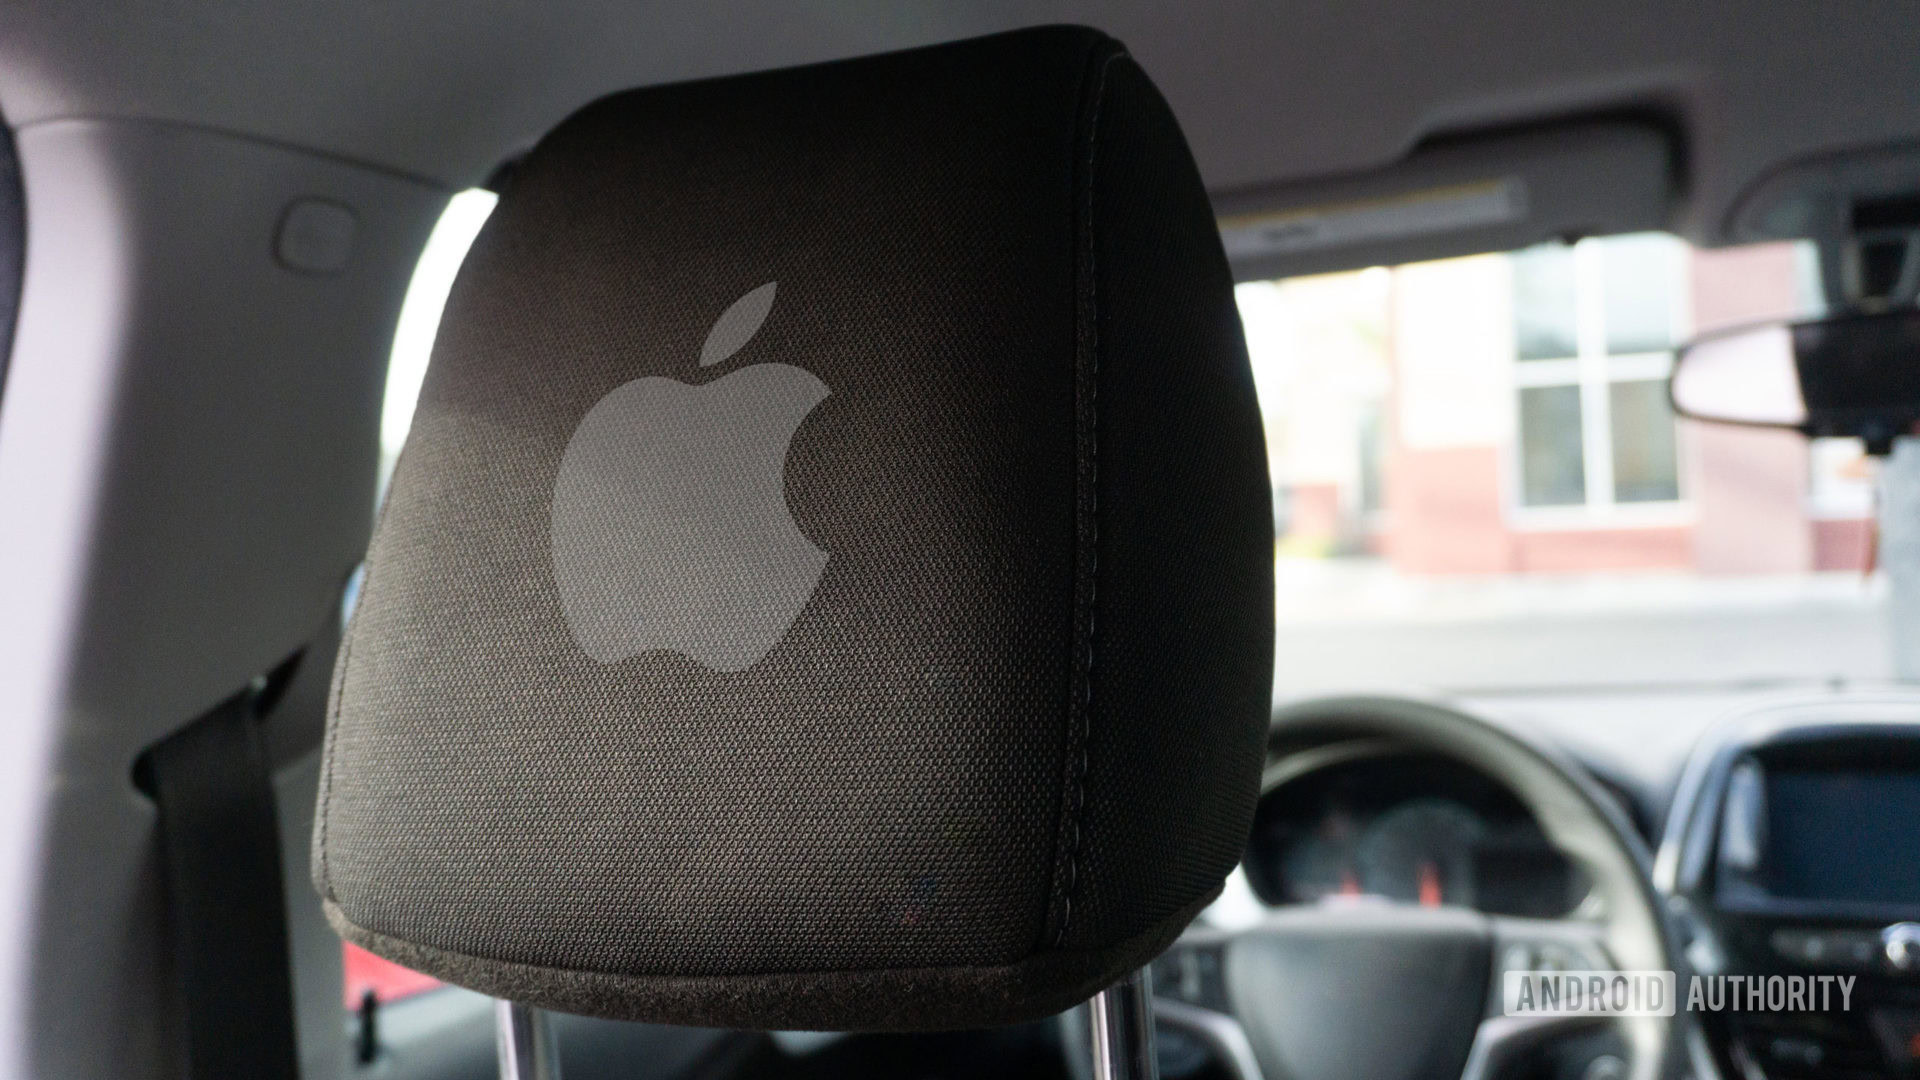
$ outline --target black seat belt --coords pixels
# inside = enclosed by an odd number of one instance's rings
[[[282,865],[271,772],[257,721],[262,693],[255,687],[236,695],[148,750],[142,777],[157,804],[174,950],[174,977],[183,1003],[188,1080],[299,1080]]]

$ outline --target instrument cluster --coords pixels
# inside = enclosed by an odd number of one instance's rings
[[[1260,802],[1244,867],[1254,892],[1269,905],[1363,902],[1465,907],[1499,915],[1556,918],[1569,914],[1587,894],[1588,883],[1577,867],[1551,845],[1523,804],[1496,781],[1452,759],[1422,753],[1376,750],[1341,755],[1271,782]]]

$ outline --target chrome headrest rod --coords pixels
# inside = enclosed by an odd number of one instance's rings
[[[495,1004],[496,1042],[499,1080],[560,1080],[561,1074],[557,1047],[548,1015],[543,1009],[499,999]]]
[[[1120,982],[1095,995],[1090,1001],[1088,1011],[1091,1039],[1092,1075],[1095,1080],[1158,1080],[1154,1042],[1154,1023],[1147,971],[1141,969],[1133,972]]]

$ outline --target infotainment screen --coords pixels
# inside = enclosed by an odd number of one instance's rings
[[[1766,769],[1766,829],[1760,875],[1765,891],[1777,897],[1802,900],[1920,905],[1920,772],[1773,768]]]

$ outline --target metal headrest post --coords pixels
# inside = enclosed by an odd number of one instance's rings
[[[513,1001],[499,1000],[495,1002],[496,1043],[499,1080],[560,1080],[561,1074],[558,1051],[548,1014],[543,1010]]]
[[[1092,998],[1088,1005],[1093,1080],[1158,1080],[1157,1063],[1154,1046],[1154,1023],[1147,971],[1139,969]]]

